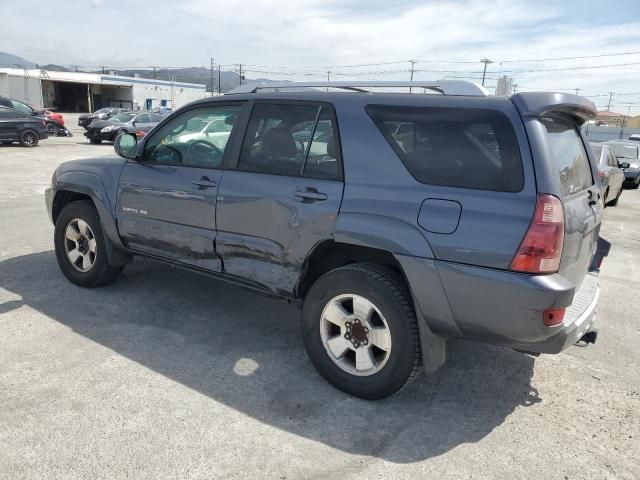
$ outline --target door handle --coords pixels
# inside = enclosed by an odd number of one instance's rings
[[[326,194],[319,192],[314,188],[308,188],[303,190],[296,190],[293,194],[294,196],[303,200],[307,202],[323,201],[328,198]]]
[[[192,184],[198,187],[198,189],[204,189],[217,186],[217,184],[215,181],[211,181],[208,177],[203,176],[198,180],[192,181]]]

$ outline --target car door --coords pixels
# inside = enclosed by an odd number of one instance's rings
[[[142,146],[136,161],[128,161],[122,171],[118,187],[117,218],[120,235],[129,248],[145,254],[159,256],[212,271],[220,271],[220,262],[215,250],[216,213],[215,208],[218,188],[235,129],[233,127],[243,107],[239,101],[192,108],[175,117],[160,129],[149,136]],[[199,126],[211,118],[224,118],[232,127],[225,138],[214,144],[193,136]]]
[[[15,140],[19,138],[18,129],[18,123],[25,119],[27,115],[9,108],[0,107],[0,140]]]
[[[321,241],[332,237],[343,191],[342,171],[338,138],[334,112],[330,105],[305,102],[272,102],[263,101],[255,103],[248,123],[235,168],[225,171],[219,191],[217,206],[217,251],[223,261],[225,273],[243,278],[276,293],[290,293],[296,284],[301,267],[308,253]]]
[[[605,146],[606,150],[607,158],[607,162],[610,172],[610,177],[609,181],[610,185],[610,196],[612,199],[616,197],[622,188],[622,184],[624,180],[624,175],[620,167],[617,159],[611,150],[611,149]]]

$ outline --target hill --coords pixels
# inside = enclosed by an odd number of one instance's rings
[[[7,67],[30,68],[35,68],[36,64],[18,56],[4,52],[0,52],[0,67]]]

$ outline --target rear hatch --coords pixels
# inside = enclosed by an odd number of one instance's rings
[[[597,161],[590,152],[588,143],[581,133],[580,125],[596,114],[595,106],[586,99],[574,95],[542,93],[524,93],[512,96],[512,100],[523,116],[530,141],[536,172],[538,192],[554,195],[560,199],[564,208],[565,231],[561,261],[558,273],[573,283],[577,289],[581,286],[588,270],[598,242],[603,205],[602,194],[597,174]]]

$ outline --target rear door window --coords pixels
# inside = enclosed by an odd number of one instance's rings
[[[400,158],[413,177],[422,183],[453,187],[498,191],[515,192],[522,190],[524,183],[522,162],[515,132],[509,119],[499,111],[480,109],[407,107],[368,105],[366,111]]]
[[[594,182],[587,154],[583,143],[576,126],[572,123],[556,119],[547,118],[542,121],[547,133],[547,139],[552,159],[555,163],[560,179],[564,196],[568,196],[582,191],[592,186]]]

